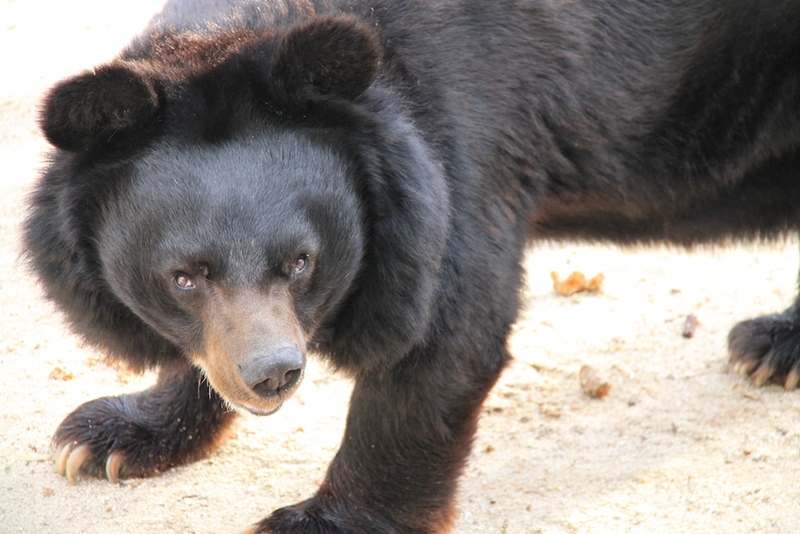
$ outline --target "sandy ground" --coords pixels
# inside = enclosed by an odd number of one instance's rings
[[[784,308],[792,299],[798,267],[796,240],[787,243],[685,253],[658,249],[631,251],[578,246],[546,246],[530,253],[526,306],[511,343],[516,359],[486,404],[474,453],[461,485],[458,533],[648,533],[800,533],[800,395],[773,386],[757,389],[726,368],[726,331],[739,320]],[[97,354],[78,345],[18,261],[18,226],[24,210],[24,198],[46,146],[35,128],[36,105],[42,91],[58,78],[109,58],[142,25],[159,1],[139,0],[121,8],[108,1],[1,0],[0,19],[0,314],[0,533],[235,533],[280,505],[293,503],[313,493],[340,441],[350,384],[313,365],[298,395],[272,418],[243,418],[234,439],[209,459],[151,479],[128,481],[119,485],[84,479],[72,486],[56,474],[49,454],[49,438],[61,419],[79,404],[94,397],[143,389],[153,377],[129,377],[97,362]],[[549,271],[604,273],[607,279],[601,294],[561,297],[553,294]],[[579,387],[578,370],[588,363],[613,384],[609,397],[592,400]],[[681,337],[684,318],[691,312],[701,321],[693,339]]]

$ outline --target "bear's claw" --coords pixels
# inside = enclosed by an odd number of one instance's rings
[[[113,483],[119,483],[119,475],[120,469],[125,459],[125,454],[117,451],[110,453],[105,464],[105,473],[108,480]]]
[[[734,372],[750,376],[755,387],[760,387],[770,382],[782,384],[785,389],[789,391],[796,389],[800,380],[800,314],[795,306],[783,313],[766,316],[751,320],[741,322],[732,329],[729,338],[730,363]]]
[[[171,367],[159,376],[159,382],[147,390],[117,397],[103,397],[84,403],[66,417],[58,427],[52,441],[57,471],[74,483],[80,475],[104,478],[115,484],[124,478],[140,478],[159,474],[175,466],[198,460],[214,450],[228,435],[227,429],[235,417],[220,397],[203,383],[199,371],[189,368]]]
[[[732,367],[733,371],[738,374],[741,374],[746,376],[751,374],[754,369],[758,366],[758,360],[754,360],[744,361],[734,360],[734,356],[731,354]]]
[[[759,358],[751,354],[744,354],[732,352],[730,356],[731,368],[735,373],[750,377],[754,386],[759,387],[771,382],[781,384],[786,391],[794,391],[800,382],[800,361],[796,362],[788,371],[784,370],[785,366],[775,361],[778,357],[771,350]]]
[[[66,477],[70,483],[75,483],[82,468],[92,456],[91,448],[86,444],[82,444],[72,441],[60,447],[57,452],[55,459],[56,469],[59,474]],[[105,475],[108,480],[113,483],[118,483],[120,470],[124,462],[126,455],[118,451],[114,451],[109,454],[105,462]]]
[[[800,382],[800,362],[796,363],[788,372],[780,372],[778,368],[772,362],[772,357],[768,354],[763,357],[763,362],[756,359],[744,361],[737,359],[735,355],[731,355],[732,369],[735,373],[750,377],[754,386],[761,387],[770,382],[781,383],[786,391],[791,391],[795,390]],[[783,373],[785,373],[785,379],[781,380]]]
[[[75,442],[64,445],[59,451],[56,458],[56,467],[59,474],[66,476],[70,483],[75,483],[79,472],[81,468],[92,455],[90,447],[84,443],[79,445]]]
[[[765,361],[759,365],[757,361],[745,362],[747,363],[738,362],[734,363],[732,368],[734,372],[747,376],[750,375],[754,386],[761,387],[771,381],[780,383],[780,375],[774,366]],[[795,390],[800,382],[800,365],[796,365],[787,373],[782,385],[786,391],[791,391]]]
[[[783,387],[787,390],[795,390],[800,382],[800,364],[796,364],[792,369],[787,376]]]

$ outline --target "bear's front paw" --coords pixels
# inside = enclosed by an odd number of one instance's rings
[[[729,334],[729,343],[730,361],[735,371],[747,375],[751,375],[755,385],[760,386],[768,382],[783,384],[786,390],[794,390],[800,381],[800,320],[798,320],[797,310],[793,307],[781,314],[769,315],[741,322],[734,327]]]
[[[259,524],[255,525],[240,534],[351,534],[371,532],[392,532],[387,531],[359,528],[352,524],[348,527],[338,525],[339,521],[333,519],[327,511],[320,509],[313,504],[314,499],[298,504],[279,509]]]
[[[134,396],[104,397],[85,403],[69,415],[61,424],[54,435],[52,443],[58,472],[74,482],[80,472],[97,477],[105,477],[114,482],[121,478],[150,476],[171,467],[172,460],[169,453],[169,446],[164,439],[163,431],[156,420],[146,421],[146,417],[130,402]]]
[[[332,503],[327,499],[320,499],[319,495],[301,503],[279,509],[260,523],[251,527],[239,534],[401,534],[422,534],[440,530],[410,526],[385,517],[377,510],[370,510],[360,506],[350,506],[345,502]]]
[[[106,478],[113,482],[121,478],[144,477],[160,473],[170,468],[203,458],[218,446],[228,435],[227,431],[235,417],[220,397],[205,383],[196,369],[171,367],[162,370],[157,384],[146,390],[133,394],[95,399],[80,406],[61,423],[52,440],[58,471],[74,482],[79,473]]]

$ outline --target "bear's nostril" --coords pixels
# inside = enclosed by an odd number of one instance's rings
[[[283,388],[284,389],[294,386],[299,380],[302,373],[302,369],[292,369],[285,373],[282,380],[277,380],[273,378],[268,378],[253,387],[254,390],[262,396],[274,393]]]
[[[252,387],[253,391],[257,394],[262,397],[267,397],[276,393],[278,388],[274,386],[275,381],[272,379],[267,379]]]
[[[284,378],[283,385],[278,387],[284,387],[286,388],[294,386],[299,380],[302,373],[302,369],[293,369],[285,373]]]
[[[282,390],[294,387],[301,379],[305,361],[304,357],[297,347],[282,347],[269,355],[257,358],[247,364],[240,367],[241,376],[247,385],[258,395],[262,397],[268,397],[276,395]]]
[[[293,387],[299,380],[302,374],[302,369],[292,369],[284,373],[282,379],[278,380],[274,378],[268,378],[252,387],[253,391],[257,393],[259,396],[268,397],[277,393],[281,390]]]

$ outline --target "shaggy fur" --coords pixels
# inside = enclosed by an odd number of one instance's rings
[[[237,409],[263,414],[275,412],[299,385],[307,350],[313,350],[356,379],[344,439],[316,496],[273,513],[255,530],[276,533],[430,533],[450,530],[457,481],[469,454],[480,406],[509,358],[504,344],[518,309],[522,250],[533,240],[563,238],[634,243],[669,242],[684,245],[781,236],[798,230],[800,212],[800,2],[750,0],[639,1],[458,0],[431,1],[171,0],[116,60],[57,84],[44,101],[41,127],[55,149],[31,199],[24,240],[32,267],[77,334],[134,368],[161,368],[159,384],[137,395],[91,401],[68,416],[53,438],[62,471],[72,479],[80,472],[111,478],[145,476],[204,456],[218,444]],[[741,371],[794,388],[800,378],[800,312],[796,304],[783,313],[742,323],[730,333],[731,359]]]

